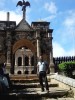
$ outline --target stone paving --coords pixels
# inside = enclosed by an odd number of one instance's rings
[[[39,98],[36,100],[40,100],[39,97],[40,98],[44,98],[42,99],[41,100],[45,100],[47,99],[45,98],[49,98],[48,100],[52,100],[53,99],[50,99],[51,98],[55,97],[53,98],[62,97],[67,93],[68,90],[65,89],[65,90],[57,87],[53,88],[51,87],[49,91],[50,92],[43,91],[45,92],[41,92],[41,89],[39,88],[27,88],[20,90],[16,90],[18,91],[14,90],[8,95],[15,96],[13,95],[20,97],[29,98],[27,97],[37,98]],[[54,99],[54,100],[58,100],[59,99]],[[31,99],[27,99],[30,100],[31,100]],[[35,100],[37,99],[34,99]],[[33,99],[32,99],[32,100],[33,100]]]

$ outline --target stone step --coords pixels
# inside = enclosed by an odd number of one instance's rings
[[[29,75],[30,74],[27,74],[23,75],[9,75],[10,79],[13,80],[19,80],[32,79],[37,79],[38,78],[37,74],[33,74]]]
[[[37,97],[32,97],[28,98],[20,97],[13,95],[3,95],[5,96],[1,95],[0,94],[0,98],[3,100],[12,100],[10,99],[15,100],[75,100],[75,98],[60,98],[54,99],[56,98],[49,98],[39,97],[35,98]]]
[[[33,82],[31,83],[36,82],[38,82],[38,78],[36,74],[34,75],[11,75],[9,76],[11,81],[11,82],[15,83],[19,82],[17,83],[28,83]]]
[[[34,75],[10,75],[10,78],[11,82],[15,83],[19,82],[17,83],[34,83],[39,81],[38,77],[35,73]],[[50,81],[50,77],[48,77],[48,81]],[[48,76],[49,76],[49,75],[48,74]]]
[[[41,92],[41,89],[39,88],[27,88],[20,90],[16,90],[10,91],[9,96],[14,96],[20,98],[18,99],[31,100],[43,100],[44,99],[44,100],[48,99],[48,100],[52,98],[57,98],[58,97],[59,98],[67,95],[68,91],[67,89],[55,88],[49,88],[49,92],[43,91],[45,92]],[[41,99],[42,97],[43,99]]]
[[[24,76],[26,75],[13,75],[9,77],[11,78],[10,79],[12,82],[12,87],[9,91],[9,94],[5,96],[7,96],[7,98],[11,98],[7,100],[10,100],[12,98],[16,100],[75,100],[74,98],[72,98],[68,97],[69,90],[67,89],[59,88],[58,84],[56,83],[52,83],[49,75],[48,78],[49,90],[48,94],[47,91],[41,92],[41,90],[39,82],[37,75],[30,75],[32,76],[28,75]]]
[[[40,87],[40,83],[38,82],[36,83],[15,83],[11,86],[14,88],[20,89],[23,88],[39,88]],[[51,87],[58,87],[58,84],[56,83],[48,82],[50,88]]]

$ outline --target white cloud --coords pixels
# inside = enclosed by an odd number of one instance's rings
[[[6,17],[6,12],[4,11],[0,11],[0,20],[4,20],[4,22],[7,18]]]
[[[74,11],[70,12],[66,18],[65,19],[63,23],[64,28],[64,32],[66,32],[66,34],[64,33],[65,38],[67,39],[73,40],[74,39],[75,40],[75,11],[73,12]],[[67,38],[67,37],[68,37],[69,38]],[[74,41],[74,42],[75,42],[75,41]]]
[[[61,47],[62,46],[57,43],[55,41],[53,44],[53,55],[54,57],[63,56],[65,54],[65,50]]]
[[[71,11],[67,11],[60,13],[62,14],[58,14],[56,17],[58,18],[56,18],[57,24],[56,22],[57,26],[57,30],[56,28],[55,33],[57,34],[57,35],[58,40],[56,41],[60,40],[59,41],[66,46],[64,47],[66,50],[67,46],[68,48],[70,44],[70,49],[73,45],[73,41],[75,45],[75,10],[69,10]],[[53,19],[52,21],[54,21]],[[60,39],[59,37],[60,35]],[[63,17],[63,15],[64,15],[64,16]],[[55,27],[56,27],[56,26],[55,25]],[[58,33],[56,33],[56,32],[57,32]]]
[[[45,9],[49,11],[51,14],[56,14],[57,12],[57,8],[54,2],[49,2],[51,3],[45,3]]]
[[[12,21],[16,21],[16,23],[19,23],[21,21],[22,17],[21,15],[16,13],[12,11],[10,11],[10,16],[9,20]],[[0,20],[6,21],[7,19],[7,12],[5,11],[0,11]]]
[[[64,23],[63,24],[68,27],[72,27],[75,26],[75,11],[70,11],[69,10],[68,15],[64,21]]]
[[[55,42],[53,44],[53,57],[57,57],[68,56],[74,56],[75,54],[75,50],[73,49],[72,49],[68,51],[65,50],[59,43]]]
[[[51,15],[42,19],[48,21],[54,20],[53,19],[57,16],[55,15]]]
[[[12,21],[16,21],[17,24],[21,21],[22,17],[23,16],[12,11],[10,13],[10,20]]]

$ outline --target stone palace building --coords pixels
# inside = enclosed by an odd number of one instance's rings
[[[26,15],[25,16],[25,11],[23,11],[23,17],[21,21],[20,21],[18,25],[16,25],[16,21],[12,21],[8,20],[10,19],[10,14],[11,13],[7,12],[7,20],[5,21],[0,21],[0,64],[6,62],[6,72],[8,72],[10,74],[36,74],[37,69],[37,65],[38,57],[41,55],[43,55],[43,58],[48,61],[48,62],[51,67],[52,70],[53,66],[53,54],[52,39],[53,39],[52,35],[53,29],[50,29],[50,22],[44,21],[35,21],[31,23],[31,25],[30,26],[28,22],[27,22],[25,17]]]

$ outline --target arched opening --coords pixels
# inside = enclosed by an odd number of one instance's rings
[[[35,55],[36,51],[36,48],[31,41],[30,41],[26,39],[22,39],[18,41],[13,45],[13,51],[12,49],[13,53],[13,54],[20,48],[25,46],[26,47],[30,49]]]
[[[32,69],[31,74],[35,74],[35,71],[33,70]]]
[[[34,56],[36,55],[36,49],[34,45],[33,46],[32,42],[26,39],[22,39],[18,41],[13,45],[13,53],[15,56],[14,55],[15,59],[14,67],[16,67],[12,69],[14,69],[14,73],[15,73],[17,72],[15,71],[20,69],[22,74],[27,74],[31,73],[30,70],[30,68],[32,72],[32,67],[34,67],[34,58],[35,60]],[[19,67],[18,68],[18,66],[19,66]]]
[[[20,71],[18,71],[17,74],[22,74],[22,72]]]
[[[18,57],[18,66],[22,66],[22,57]]]
[[[31,65],[34,66],[34,56],[32,56],[31,59]]]
[[[24,74],[29,74],[29,72],[27,71],[25,71]]]
[[[25,66],[29,66],[29,59],[26,55],[25,58]]]

